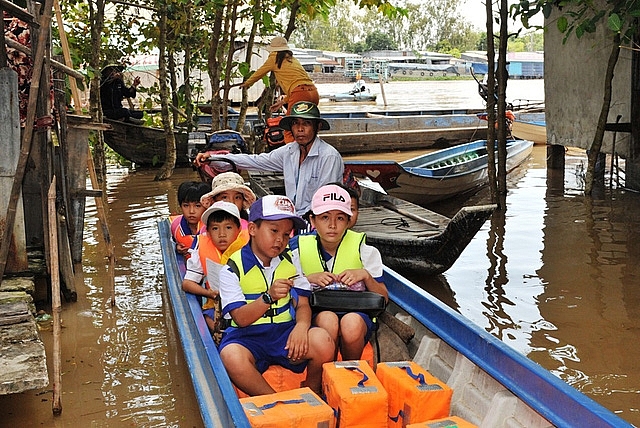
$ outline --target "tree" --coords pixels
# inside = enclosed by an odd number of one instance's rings
[[[595,177],[595,166],[601,149],[612,96],[612,83],[616,64],[619,56],[621,43],[627,44],[631,43],[638,30],[637,20],[640,15],[640,3],[634,0],[604,0],[596,3],[590,0],[566,0],[560,3],[549,0],[538,0],[531,3],[525,0],[512,6],[513,17],[520,17],[524,26],[528,27],[529,19],[541,12],[548,19],[554,9],[559,11],[560,15],[556,22],[557,29],[564,35],[563,44],[573,35],[578,39],[582,38],[585,34],[595,33],[598,27],[606,31],[611,42],[611,48],[603,81],[604,87],[604,95],[595,133],[588,152],[588,165],[585,177],[585,194],[590,196],[593,189]]]
[[[368,50],[393,50],[397,49],[397,46],[391,38],[386,34],[382,32],[378,31],[373,32],[368,34],[365,40],[366,45],[368,46]]]

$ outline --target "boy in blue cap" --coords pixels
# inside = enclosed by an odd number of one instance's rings
[[[249,243],[230,257],[226,267],[220,273],[220,293],[223,316],[231,319],[231,327],[227,329],[220,345],[220,355],[231,379],[238,388],[250,396],[268,394],[275,392],[262,376],[270,365],[280,365],[296,373],[301,373],[307,368],[307,377],[303,386],[307,386],[317,393],[321,393],[322,364],[333,360],[335,343],[324,329],[311,326],[311,309],[308,302],[311,288],[309,283],[293,265],[288,245],[290,235],[294,227],[299,228],[304,226],[304,221],[295,214],[295,208],[291,200],[284,196],[270,195],[257,200],[251,207],[249,213]]]

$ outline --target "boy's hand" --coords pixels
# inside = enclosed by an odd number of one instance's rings
[[[176,243],[176,252],[177,252],[182,255],[185,256],[188,254],[188,251],[190,247],[184,245],[180,243]]]
[[[276,301],[287,296],[290,290],[293,285],[293,281],[288,279],[276,279],[271,285],[268,291],[274,301]]]
[[[211,289],[206,289],[205,297],[212,299],[214,299],[218,297],[219,293],[219,291]]]
[[[288,357],[291,362],[295,364],[302,362],[305,358],[309,350],[308,337],[308,330],[305,326],[297,324],[291,332],[288,338],[285,348],[288,352]]]

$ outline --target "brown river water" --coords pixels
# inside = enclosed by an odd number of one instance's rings
[[[640,219],[640,195],[621,189],[603,192],[590,199],[583,198],[580,172],[585,168],[586,158],[579,150],[569,150],[564,176],[553,176],[546,171],[546,147],[536,146],[530,159],[511,175],[506,216],[486,223],[451,269],[438,277],[426,278],[413,274],[409,278],[480,326],[635,425],[640,425],[640,286]],[[109,228],[116,247],[116,307],[109,306],[110,282],[107,275],[107,259],[94,204],[89,200],[85,225],[84,280],[76,303],[63,303],[62,416],[51,416],[51,387],[8,396],[0,396],[0,426],[93,427],[200,427],[202,423],[163,287],[163,272],[156,225],[157,220],[177,211],[176,188],[182,181],[198,179],[191,169],[178,169],[169,181],[153,182],[154,171],[111,170],[108,178]],[[462,202],[457,201],[434,208],[450,216]],[[41,334],[51,356],[51,329],[44,324]],[[395,153],[376,156],[403,160],[416,153]],[[482,192],[463,203],[470,204],[484,203]]]

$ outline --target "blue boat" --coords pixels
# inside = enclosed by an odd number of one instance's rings
[[[476,425],[488,427],[518,426],[537,427],[633,427],[631,425],[535,363],[506,345],[394,271],[386,268],[384,281],[389,291],[390,303],[386,312],[412,327],[416,332],[407,345],[407,349],[414,361],[454,389],[450,416],[459,416]],[[181,288],[183,269],[174,249],[168,221],[164,220],[158,224],[166,283],[172,310],[205,427],[251,427],[239,401],[203,318],[200,303],[195,296],[185,294]]]
[[[461,195],[469,194],[488,182],[488,161],[486,139],[472,142],[432,152],[401,162],[379,160],[345,161],[345,168],[349,169],[355,177],[368,178],[380,184],[383,189],[392,196],[423,206],[442,200]],[[534,142],[526,140],[507,140],[507,147],[506,171],[509,172],[521,164],[530,155]]]

